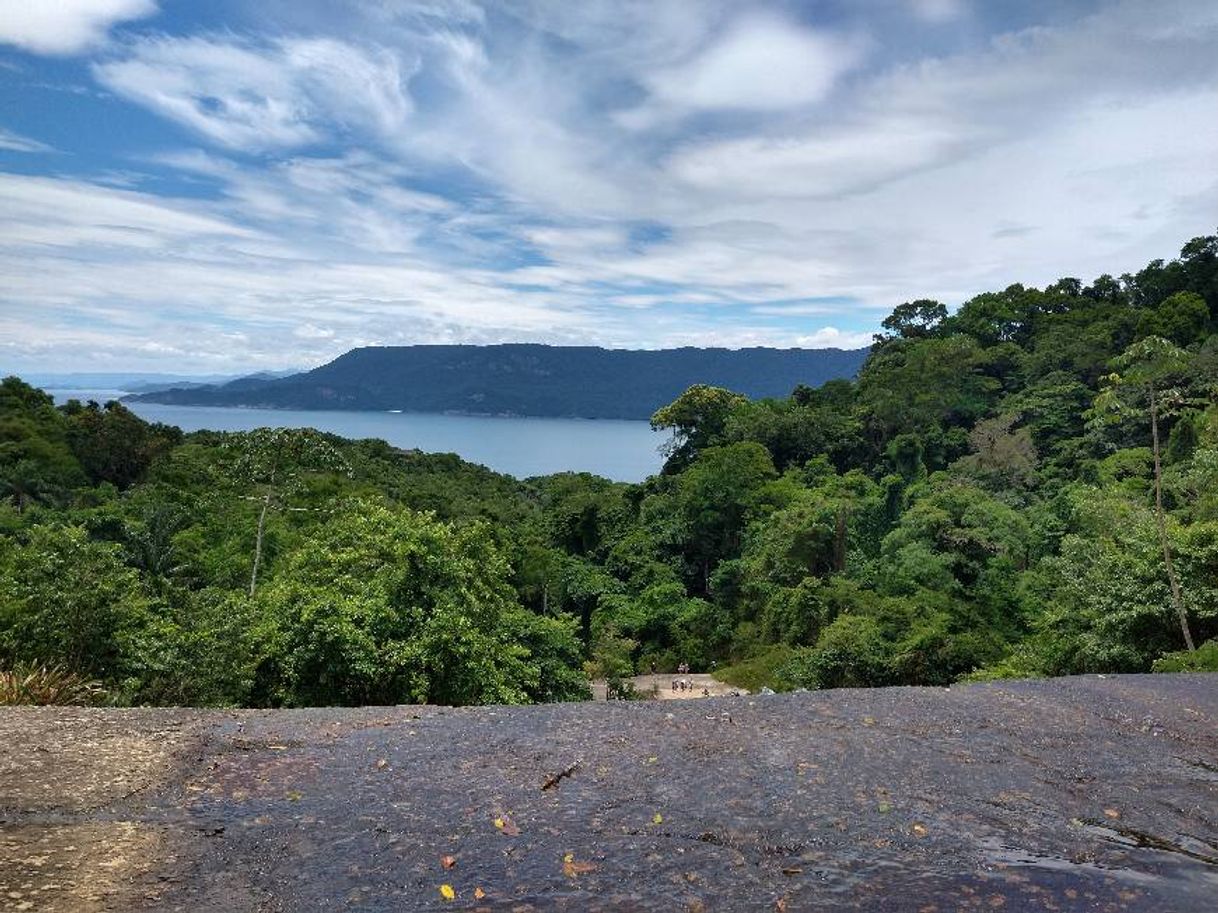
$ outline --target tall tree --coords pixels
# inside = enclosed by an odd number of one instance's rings
[[[311,471],[326,471],[351,474],[346,461],[335,447],[321,434],[311,429],[260,428],[234,437],[231,445],[240,450],[235,469],[239,477],[254,487],[260,506],[255,538],[255,546],[248,592],[251,597],[255,593],[262,559],[266,520],[271,510],[285,507],[290,496],[298,491],[302,483],[302,474]]]
[[[1187,649],[1193,651],[1195,647],[1182,597],[1180,583],[1173,564],[1162,498],[1162,469],[1159,420],[1162,416],[1178,407],[1183,399],[1181,391],[1171,385],[1185,370],[1189,361],[1187,353],[1162,337],[1150,336],[1133,344],[1113,361],[1118,371],[1106,377],[1106,387],[1095,400],[1095,414],[1101,418],[1120,418],[1135,410],[1148,412],[1151,431],[1153,460],[1155,516],[1165,570],[1168,578],[1173,604]]]
[[[649,420],[654,430],[671,430],[673,437],[665,447],[668,458],[664,468],[665,474],[678,472],[690,465],[701,450],[710,445],[723,430],[733,409],[748,401],[744,396],[720,387],[699,384],[690,387],[672,403],[657,410]]]

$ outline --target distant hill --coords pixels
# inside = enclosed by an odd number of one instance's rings
[[[293,371],[261,372],[252,375],[222,374],[193,375],[140,372],[48,372],[21,373],[27,382],[45,389],[90,390],[122,390],[132,392],[144,392],[159,391],[171,387],[184,389],[205,386],[214,386],[249,377],[266,379],[283,377],[298,373]],[[0,371],[0,375],[7,373],[20,373]]]
[[[799,383],[816,386],[828,380],[854,377],[869,350],[752,348],[739,350],[690,348],[666,350],[621,350],[592,347],[559,347],[536,344],[507,344],[490,346],[432,345],[357,348],[314,370],[276,379],[250,377],[220,385],[146,393],[129,399],[162,403],[308,409],[368,410],[560,417],[645,419],[696,382],[722,386],[753,398],[784,397]]]

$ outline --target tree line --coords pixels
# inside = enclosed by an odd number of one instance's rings
[[[795,388],[787,398],[754,400],[715,386],[693,386],[651,419],[671,436],[662,473],[634,486],[575,472],[518,481],[457,459],[293,429],[188,433],[143,421],[118,402],[54,404],[49,396],[10,376],[0,388],[0,669],[52,665],[101,682],[111,702],[257,706],[425,702],[457,704],[585,698],[589,673],[618,679],[637,669],[717,666],[731,682],[780,688],[949,683],[963,679],[1218,667],[1218,237],[1207,235],[1134,274],[979,294],[952,313],[940,302],[914,299],[893,309],[857,378]]]

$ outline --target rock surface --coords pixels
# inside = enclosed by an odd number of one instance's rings
[[[702,700],[460,709],[414,707],[285,711],[10,709],[0,711],[0,911],[630,910],[1107,911],[1204,911],[1218,905],[1218,675],[1091,677],[932,689],[901,688]]]

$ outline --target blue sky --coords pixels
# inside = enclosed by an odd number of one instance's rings
[[[385,0],[209,0],[0,0],[0,370],[158,370],[207,372],[316,365],[360,344],[527,341],[655,348],[676,345],[861,346],[895,303],[930,296],[954,305],[983,290],[1133,269],[1218,226],[1218,5],[1208,0],[1144,2],[921,0],[742,2],[738,0]]]

